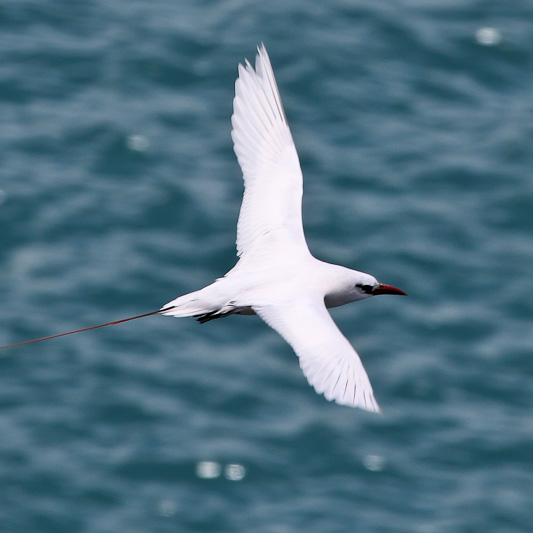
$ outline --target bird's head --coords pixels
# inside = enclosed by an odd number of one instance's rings
[[[384,294],[399,295],[403,295],[407,296],[407,293],[391,285],[378,282],[373,276],[365,275],[362,279],[357,279],[353,289],[357,293],[359,293],[360,299],[367,298],[373,296]]]
[[[336,270],[335,282],[331,288],[326,294],[325,301],[327,308],[335,307],[381,294],[406,295],[405,292],[393,286],[378,282],[376,278],[369,274],[341,267],[335,266]]]

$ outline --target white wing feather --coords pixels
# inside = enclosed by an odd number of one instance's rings
[[[239,74],[235,88],[234,111],[232,118],[232,136],[235,152],[243,174],[245,190],[237,227],[237,252],[240,257],[256,247],[279,243],[307,248],[303,230],[301,208],[303,189],[302,184],[303,180],[298,157],[284,111],[270,61],[265,48],[261,45],[258,49],[255,71],[249,62],[239,66]],[[269,239],[263,239],[267,234]]]
[[[297,302],[277,305],[254,307],[255,311],[265,322],[279,333],[291,345],[298,356],[303,373],[317,392],[324,395],[326,399],[342,405],[357,407],[374,412],[381,412],[378,404],[374,397],[373,390],[366,372],[358,355],[347,339],[342,334],[329,314],[322,300],[308,298]]]

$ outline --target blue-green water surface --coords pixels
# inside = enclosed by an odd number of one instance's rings
[[[380,297],[332,311],[334,319],[362,356],[384,414],[374,415],[328,403],[308,386],[290,346],[256,317],[232,317],[200,326],[192,320],[155,317],[2,352],[0,359],[0,532],[13,533],[218,532],[307,533],[341,532],[472,533],[532,531],[533,515],[533,1],[334,1],[254,2],[8,0],[0,5],[0,345],[152,311],[179,295],[207,284],[233,266],[235,230],[243,185],[231,145],[230,120],[236,67],[262,40],[269,50],[305,175],[304,220],[310,249],[319,258],[362,270],[409,292],[409,298]]]

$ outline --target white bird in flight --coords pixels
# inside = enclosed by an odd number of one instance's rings
[[[2,347],[2,349],[106,326],[156,314],[178,317],[194,317],[201,323],[235,314],[258,315],[290,344],[299,358],[301,368],[309,383],[328,400],[374,412],[380,411],[367,374],[357,353],[335,324],[327,309],[381,294],[407,295],[398,288],[380,283],[372,275],[321,261],[311,255],[305,239],[302,220],[303,175],[266,48],[262,44],[258,49],[255,68],[248,62],[239,66],[239,75],[235,85],[234,111],[232,118],[232,136],[235,152],[243,174],[245,190],[238,220],[236,241],[238,262],[230,271],[210,285],[172,300],[157,311],[95,326]]]

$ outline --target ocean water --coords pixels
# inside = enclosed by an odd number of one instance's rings
[[[289,346],[256,317],[233,317],[199,326],[193,319],[149,318],[0,353],[0,531],[8,533],[221,532],[291,533],[296,532],[531,532],[533,517],[533,96],[533,1],[413,1],[250,2],[6,0],[0,4],[0,345],[152,311],[179,295],[207,284],[233,266],[235,229],[243,186],[231,145],[230,117],[237,66],[262,40],[269,50],[305,175],[304,220],[310,249],[317,257],[371,273],[409,293],[409,298],[378,298],[333,310],[334,319],[362,356],[384,416],[329,404],[309,387]]]

